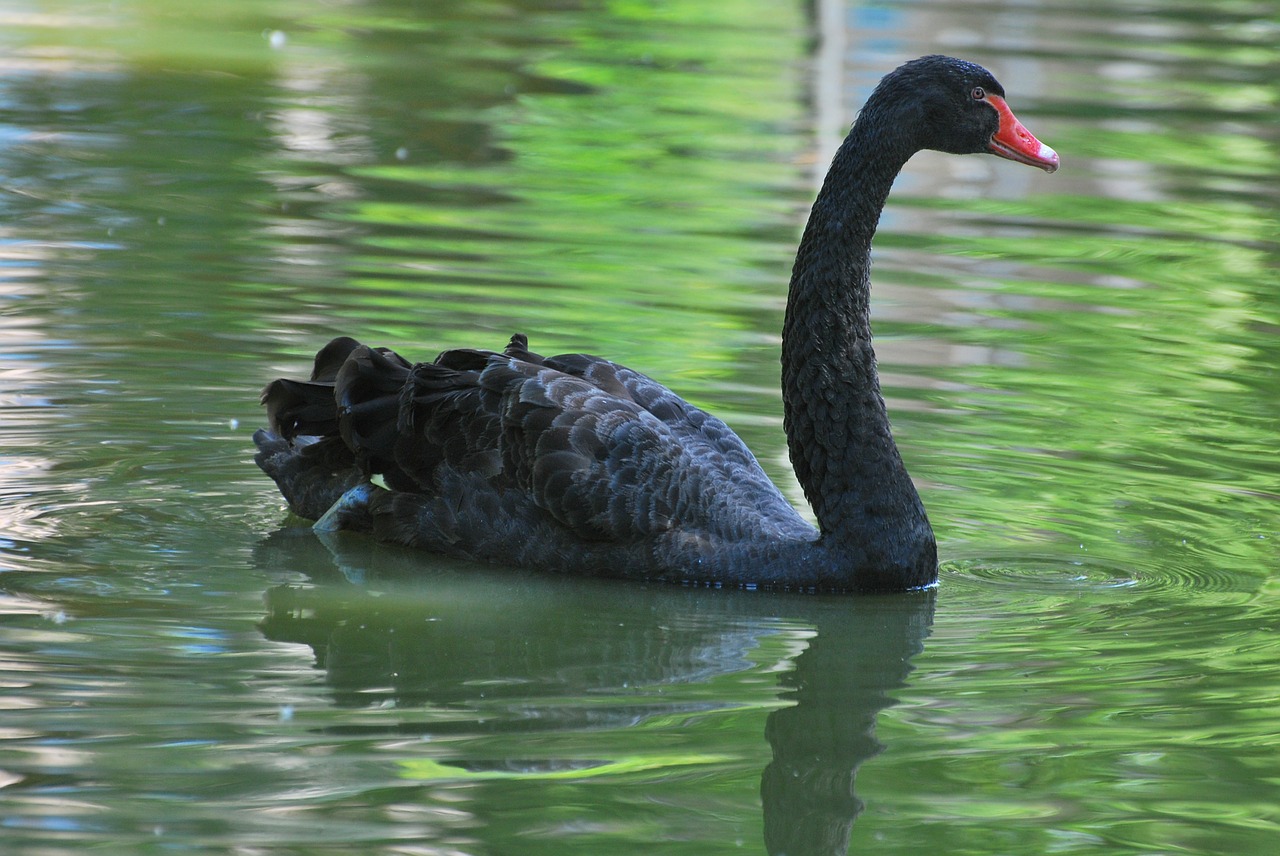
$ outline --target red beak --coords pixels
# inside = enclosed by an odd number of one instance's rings
[[[999,128],[992,138],[988,147],[988,151],[998,156],[1025,164],[1038,167],[1052,174],[1059,166],[1059,156],[1054,150],[1038,141],[1019,121],[1013,114],[1004,99],[996,95],[988,94],[984,99],[997,110],[1000,120]]]

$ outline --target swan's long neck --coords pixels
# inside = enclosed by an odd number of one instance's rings
[[[924,509],[894,444],[877,374],[869,317],[871,241],[893,180],[915,149],[890,126],[870,120],[866,109],[838,152],[812,210],[793,269],[783,334],[782,365],[785,423],[791,458],[798,478],[819,521],[823,542],[850,555],[850,562],[888,574],[935,573],[936,549]]]

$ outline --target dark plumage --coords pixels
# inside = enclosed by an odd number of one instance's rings
[[[895,175],[915,151],[927,147],[958,153],[986,151],[1053,171],[1058,157],[1023,129],[1004,104],[1001,85],[981,66],[935,55],[910,62],[887,76],[871,96],[834,160],[802,238],[793,272],[783,336],[783,384],[786,430],[794,468],[819,521],[818,530],[806,523],[766,476],[749,450],[726,425],[642,374],[600,358],[579,354],[543,357],[529,351],[526,337],[516,334],[503,352],[457,350],[441,353],[434,362],[411,364],[395,353],[339,337],[319,352],[310,381],[276,380],[264,390],[270,430],[256,432],[257,463],[275,480],[296,514],[318,520],[318,528],[366,530],[385,540],[478,560],[573,573],[675,581],[849,591],[898,590],[928,585],[937,579],[936,545],[923,507],[894,445],[879,387],[868,316],[870,242]]]

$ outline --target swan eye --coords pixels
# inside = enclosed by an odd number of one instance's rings
[[[978,86],[971,89],[971,96],[973,100],[978,101],[984,100],[986,96],[985,90],[982,87]]]

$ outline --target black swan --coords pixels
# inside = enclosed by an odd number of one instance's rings
[[[928,56],[907,63],[883,78],[864,106],[832,163],[804,231],[793,269],[783,331],[782,380],[786,434],[794,470],[819,523],[814,529],[771,482],[746,446],[726,425],[635,370],[583,353],[546,357],[530,352],[524,335],[515,335],[502,353],[465,349],[445,351],[433,362],[412,364],[395,353],[338,337],[318,352],[310,381],[275,380],[263,391],[270,429],[256,432],[257,464],[275,480],[292,510],[321,529],[370,531],[380,539],[474,560],[577,574],[746,587],[832,591],[894,591],[932,585],[938,574],[936,542],[924,509],[894,444],[879,384],[869,322],[871,240],[894,178],[910,157],[923,148],[958,154],[986,152],[1053,172],[1059,156],[1023,128],[1005,103],[1003,88],[985,68],[950,57]]]

